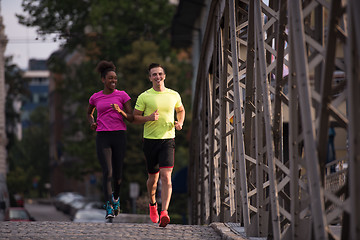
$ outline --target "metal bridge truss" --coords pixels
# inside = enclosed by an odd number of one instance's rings
[[[332,225],[337,224],[342,226],[342,239],[360,239],[360,59],[360,2],[355,0],[350,1],[304,0],[269,0],[266,4],[259,0],[212,0],[203,43],[197,78],[193,114],[191,161],[190,165],[191,214],[193,224],[208,224],[216,221],[241,223],[248,236],[271,236],[275,239],[336,239]],[[330,174],[326,162],[329,130],[330,124],[343,129],[346,135],[347,147],[345,156],[332,162],[349,166]],[[345,76],[336,82],[333,76],[340,71]],[[335,187],[330,187],[330,181],[335,182]]]

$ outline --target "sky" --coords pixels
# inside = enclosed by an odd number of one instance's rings
[[[5,56],[13,56],[13,63],[19,66],[21,69],[26,70],[28,67],[28,63],[29,59],[47,59],[54,51],[58,50],[61,43],[58,41],[54,42],[53,37],[49,36],[46,40],[42,40],[42,38],[36,39],[38,36],[36,32],[36,28],[28,28],[18,23],[17,17],[14,15],[24,13],[21,6],[22,0],[1,0],[1,14],[3,18],[3,23],[5,27],[5,33],[7,37],[8,41],[5,52]]]

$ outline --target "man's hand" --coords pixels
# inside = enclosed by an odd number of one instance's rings
[[[150,121],[157,121],[159,118],[158,110],[157,110],[150,115],[149,116]]]
[[[182,130],[183,125],[185,118],[185,110],[183,105],[179,106],[181,107],[175,108],[176,112],[176,117],[177,121],[174,122],[175,129],[179,131]]]
[[[179,131],[182,130],[183,124],[178,122],[179,121],[175,121],[175,125],[174,123],[175,127],[175,129]]]

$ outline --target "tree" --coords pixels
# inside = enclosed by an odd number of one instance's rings
[[[4,54],[7,43],[7,39],[5,34],[4,31],[4,26],[2,21],[2,17],[0,17],[0,37],[2,40],[0,43],[0,177],[1,179],[5,179],[6,167],[6,149],[7,139],[5,129],[5,107],[6,101],[5,78],[4,74],[5,68],[4,70],[5,63]],[[0,183],[1,185],[4,183]],[[5,187],[6,189],[6,184]]]
[[[97,62],[92,62],[88,61],[76,66],[70,66],[67,71],[68,75],[64,79],[62,91],[62,95],[67,96],[64,100],[64,106],[72,106],[65,109],[67,118],[64,136],[64,151],[77,159],[82,159],[66,172],[72,177],[80,177],[92,172],[101,170],[96,158],[94,133],[90,130],[85,115],[89,98],[93,92],[100,91],[103,87],[99,77],[94,70]],[[117,88],[126,91],[131,97],[132,106],[134,107],[137,97],[141,93],[152,86],[148,78],[147,66],[153,61],[163,63],[167,71],[167,86],[179,91],[181,95],[188,114],[186,120],[184,127],[185,131],[177,132],[177,143],[176,156],[177,162],[175,171],[186,165],[188,157],[188,143],[186,136],[190,120],[190,103],[191,99],[190,90],[190,76],[191,68],[189,64],[177,62],[177,59],[165,60],[158,56],[158,51],[159,47],[152,41],[148,41],[141,39],[132,43],[130,53],[119,58],[117,62],[118,82]],[[143,126],[131,124],[127,124],[127,135],[128,141],[124,169],[123,189],[121,199],[128,199],[128,182],[136,182],[141,183],[141,191],[146,193],[146,187],[144,183],[146,180],[146,172],[144,156],[141,150],[142,138],[141,140]],[[178,69],[176,66],[182,66]]]
[[[126,89],[132,98],[132,105],[134,106],[138,95],[142,92],[152,87],[151,83],[148,78],[148,74],[147,70],[148,66],[151,62],[157,62],[162,64],[166,71],[166,86],[176,90],[180,93],[183,103],[185,107],[187,116],[183,127],[183,131],[176,131],[176,145],[174,174],[183,167],[188,164],[188,143],[187,134],[189,130],[191,115],[191,88],[190,84],[191,74],[191,67],[188,63],[178,61],[175,54],[170,52],[166,60],[157,54],[159,48],[155,42],[141,39],[132,43],[131,53],[119,58],[117,64],[119,67],[119,80],[118,85],[120,89]],[[138,147],[142,145],[141,140],[143,126],[131,124],[128,127],[128,140],[129,144],[127,150],[125,178],[130,182],[134,181],[140,183],[142,192],[146,193],[146,188],[145,181],[147,175],[145,167],[145,160],[142,152]],[[186,202],[186,196],[178,196],[172,200],[171,209],[172,214],[177,213],[179,217],[176,222],[182,223],[181,214],[185,208],[180,204]],[[181,208],[173,208],[179,206]]]
[[[5,114],[6,120],[6,133],[9,140],[7,147],[8,153],[7,157],[9,168],[7,179],[10,194],[20,193],[29,196],[39,196],[45,192],[44,184],[49,181],[49,165],[48,158],[49,146],[48,135],[49,135],[48,108],[44,107],[36,109],[30,116],[31,126],[23,131],[22,139],[17,139],[16,132],[17,125],[21,123],[20,109],[19,108],[22,100],[30,96],[30,92],[28,88],[28,80],[22,78],[23,71],[15,64],[12,63],[12,57],[7,57],[5,63],[5,77],[7,90],[6,99],[6,110]],[[38,184],[36,190],[33,184]]]
[[[66,66],[60,55],[49,60],[51,69],[64,74],[61,92],[63,99],[63,110],[66,116],[63,138],[64,152],[78,160],[68,172],[71,176],[81,177],[92,171],[99,171],[99,165],[96,159],[94,133],[90,131],[86,118],[86,108],[91,94],[102,89],[100,78],[94,71],[96,64],[103,59],[115,62],[119,76],[118,87],[129,93],[133,107],[138,95],[146,89],[151,87],[148,77],[147,68],[151,62],[159,62],[165,66],[169,81],[166,85],[180,92],[187,110],[187,116],[184,128],[188,130],[189,122],[191,94],[190,90],[191,70],[190,64],[177,60],[177,52],[170,47],[170,26],[176,6],[169,4],[169,0],[156,0],[152,1],[144,0],[121,1],[107,0],[58,1],[44,0],[23,0],[23,8],[28,15],[18,15],[20,23],[28,26],[37,27],[40,34],[58,33],[62,37],[67,38],[63,49],[70,53],[75,50],[81,52],[85,55],[85,61],[75,66]],[[128,199],[128,182],[135,181],[141,184],[142,192],[146,192],[146,170],[144,166],[144,159],[141,147],[142,126],[138,125],[128,124],[128,140],[121,199]],[[183,166],[187,164],[187,146],[186,131],[181,131],[177,136],[177,148],[176,155],[180,154],[177,166]]]
[[[49,182],[49,143],[48,139],[49,133],[48,109],[45,107],[37,107],[32,113],[30,117],[31,125],[23,131],[23,140],[15,140],[15,142],[9,150],[9,156],[8,154],[9,164],[8,182],[9,192],[12,193],[20,192],[30,197],[41,197],[45,192],[45,183]]]
[[[87,54],[96,58],[102,59],[104,58],[115,61],[117,57],[129,52],[132,42],[142,37],[146,39],[155,41],[160,47],[162,53],[166,55],[170,47],[169,38],[170,23],[175,12],[175,6],[170,4],[168,0],[155,0],[151,1],[145,0],[120,1],[108,0],[80,0],[76,1],[68,0],[57,1],[47,0],[23,0],[22,4],[25,14],[17,14],[19,22],[25,26],[36,27],[39,34],[45,36],[51,33],[56,33],[59,37],[67,39],[65,46],[66,48],[73,49],[80,46],[87,50]]]
[[[12,63],[12,56],[6,57],[5,62],[5,79],[7,91],[6,98],[5,112],[6,124],[6,134],[8,139],[7,150],[11,148],[15,140],[16,136],[15,137],[17,125],[21,122],[20,115],[20,110],[18,105],[21,104],[21,100],[25,97],[30,97],[30,92],[27,87],[27,80],[22,78],[22,74],[23,72],[17,65]]]
[[[73,167],[66,169],[66,173],[71,177],[77,179],[81,179],[86,175],[90,173],[101,171],[101,169],[96,156],[95,139],[95,134],[89,127],[86,116],[87,107],[89,98],[94,92],[98,91],[103,87],[99,78],[95,71],[94,63],[90,62],[84,62],[76,66],[67,66],[67,72],[61,85],[58,89],[63,97],[63,108],[62,110],[65,117],[64,125],[63,140],[62,139],[65,154],[77,160],[73,163]]]

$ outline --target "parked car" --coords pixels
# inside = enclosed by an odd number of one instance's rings
[[[29,213],[25,208],[21,207],[10,207],[6,209],[5,214],[5,221],[35,221],[35,220]]]
[[[97,201],[91,201],[87,203],[86,204],[84,207],[84,209],[104,209],[105,207],[103,202]]]
[[[102,202],[90,200],[86,198],[79,198],[81,199],[76,199],[69,204],[70,206],[70,210],[69,215],[73,218],[77,211],[81,209],[104,209],[104,205]]]
[[[105,209],[81,209],[77,211],[73,219],[73,222],[109,222],[109,220],[105,218],[106,213]]]
[[[69,214],[70,212],[70,205],[73,201],[81,199],[85,199],[83,198],[85,197],[80,194],[75,192],[65,192],[57,195],[55,198],[54,204],[57,210],[63,211],[65,213]]]
[[[60,210],[62,203],[64,197],[65,199],[65,195],[69,194],[67,193],[69,192],[62,192],[58,194],[54,197],[54,201],[53,202],[57,210]]]

